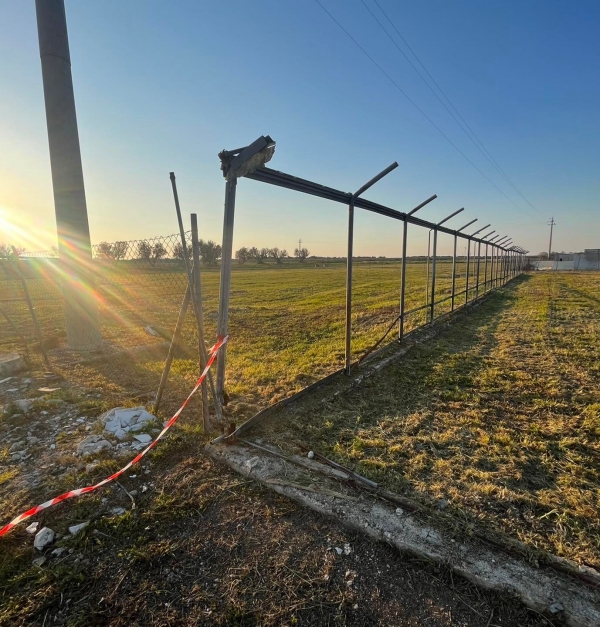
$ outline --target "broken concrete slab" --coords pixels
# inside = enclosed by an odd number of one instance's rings
[[[448,533],[410,515],[405,515],[402,509],[363,491],[357,491],[348,486],[340,493],[340,482],[331,474],[331,469],[305,457],[289,455],[287,459],[293,460],[293,464],[264,452],[238,445],[229,446],[210,444],[204,449],[213,459],[223,462],[239,473],[252,478],[277,492],[318,512],[336,519],[342,524],[367,534],[377,540],[386,542],[402,551],[449,566],[457,573],[481,587],[515,595],[521,599],[525,605],[546,616],[554,616],[559,606],[562,620],[572,627],[597,627],[600,623],[600,587],[586,583],[587,576],[597,578],[598,574],[586,571],[585,567],[574,567],[581,575],[560,572],[551,567],[537,567],[515,556],[473,538],[455,540]]]
[[[135,439],[139,442],[143,444],[146,444],[151,442],[152,441],[152,437],[148,434],[143,433],[145,434],[139,434],[134,436]]]
[[[103,450],[108,449],[112,449],[112,444],[105,439],[100,435],[90,435],[80,442],[77,448],[77,454],[85,456],[98,453]]]
[[[0,376],[12,375],[22,370],[26,369],[26,365],[23,359],[19,354],[13,353],[0,354]]]
[[[145,407],[124,408],[118,407],[110,410],[100,416],[100,421],[107,433],[117,434],[141,431],[156,420],[155,416],[146,411]],[[123,437],[118,439],[125,439]]]

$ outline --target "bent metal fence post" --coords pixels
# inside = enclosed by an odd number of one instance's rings
[[[398,165],[392,164],[355,193],[345,192],[268,168],[264,165],[272,158],[276,143],[268,136],[263,136],[248,146],[231,151],[222,151],[219,156],[226,183],[225,204],[218,320],[218,334],[227,334],[231,277],[232,249],[236,183],[238,178],[246,177],[252,180],[315,196],[345,205],[349,210],[348,233],[346,313],[344,367],[288,398],[258,413],[223,439],[232,439],[258,422],[273,408],[283,406],[333,376],[343,372],[347,374],[368,354],[372,354],[399,321],[399,341],[405,338],[405,323],[408,316],[425,309],[425,323],[434,321],[436,304],[451,299],[451,310],[455,311],[457,238],[466,240],[467,252],[464,295],[466,305],[469,301],[469,292],[472,288],[476,296],[470,300],[479,298],[481,243],[491,247],[493,268],[494,254],[506,259],[509,253],[517,250],[522,260],[526,251],[513,247],[509,248],[502,245],[509,237],[494,243],[486,237],[477,237],[489,224],[471,234],[463,232],[476,218],[457,230],[447,228],[444,223],[463,209],[458,210],[440,222],[434,223],[418,218],[413,214],[438,196],[434,195],[407,213],[364,199],[361,194]],[[364,354],[362,358],[353,363],[351,351],[352,329],[352,264],[355,207],[403,222],[400,298],[400,313],[380,340]],[[431,303],[406,311],[405,303],[406,297],[407,232],[409,223],[434,231],[434,248],[431,285],[426,285],[426,294],[431,290]],[[454,236],[451,295],[436,301],[435,285],[436,279],[437,241],[438,231]],[[217,390],[220,397],[224,395],[226,357],[223,349],[219,356],[217,372]],[[476,284],[474,288],[469,287],[471,243],[473,243],[473,254],[477,254]],[[504,283],[513,275],[499,271],[491,287]]]

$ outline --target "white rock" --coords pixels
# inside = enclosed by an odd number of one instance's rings
[[[65,553],[67,549],[64,547],[58,547],[51,552],[51,555],[58,557],[59,557],[64,553]]]
[[[56,448],[56,443],[55,445],[54,443],[50,445],[50,448],[51,450],[55,450]]]
[[[352,549],[349,543],[346,543],[345,542],[343,551],[345,555],[350,555],[352,551]]]
[[[135,435],[134,438],[139,442],[144,444],[149,443],[152,441],[152,437],[148,434],[142,433],[144,434]]]
[[[104,426],[105,430],[111,433],[115,433],[117,430],[121,429],[121,425],[120,421],[115,419],[116,420],[111,420],[106,422]]]
[[[313,459],[314,457],[314,453],[311,449],[311,451],[309,451],[307,455],[308,459]]]
[[[404,510],[403,510],[400,508],[396,508],[395,513],[397,514],[395,515],[402,516],[404,514]]]
[[[36,533],[39,525],[39,522],[33,522],[25,529],[27,533],[32,534],[32,535]]]
[[[104,426],[105,430],[111,433],[115,433],[119,429],[137,431],[143,430],[145,426],[155,421],[156,417],[146,411],[144,407],[126,408],[118,407],[112,409],[100,416],[100,421]]]
[[[115,437],[119,440],[123,440],[127,438],[127,431],[121,428],[118,428],[114,433],[114,437]]]
[[[122,507],[115,507],[111,508],[111,513],[114,515],[122,515],[126,513],[126,510]]]
[[[343,551],[343,549],[339,547],[335,547],[335,550],[338,555],[342,555]]]
[[[82,530],[89,524],[89,520],[88,522],[81,523],[77,525],[71,526],[68,529],[70,533],[74,536],[76,535]]]
[[[41,530],[36,533],[34,541],[34,547],[41,551],[43,549],[54,541],[55,535],[54,531],[51,529],[44,526]]]
[[[105,449],[111,449],[112,445],[100,435],[90,435],[80,442],[77,448],[77,453],[81,455],[88,455],[97,453]]]
[[[13,403],[18,409],[24,413],[28,413],[31,408],[33,404],[33,400],[29,399],[18,399],[13,402]]]

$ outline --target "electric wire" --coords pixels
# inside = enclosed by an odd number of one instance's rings
[[[472,129],[423,63],[377,0],[373,0],[376,5],[400,38],[404,43],[420,65],[457,115],[460,121],[456,117],[450,110],[400,47],[397,43],[390,35],[383,25],[367,5],[364,0],[361,0],[362,3],[384,31],[390,39],[432,92],[477,148],[530,207],[536,211],[540,216],[542,215],[539,211],[524,195],[503,170]]]
[[[364,48],[341,24],[326,8],[319,0],[314,0],[331,19],[346,35],[397,89],[445,139],[460,155],[490,183],[495,189],[520,210],[524,209],[510,197],[499,187],[442,131],[442,130],[417,104]]]

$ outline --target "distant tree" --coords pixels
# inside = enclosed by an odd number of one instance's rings
[[[163,244],[159,242],[153,245],[150,244],[146,241],[139,241],[137,247],[138,258],[148,262],[151,266],[155,266],[156,262],[160,259],[166,256],[167,252]]]
[[[112,250],[113,258],[118,261],[123,259],[126,255],[128,250],[128,242],[124,241],[116,241],[112,246]]]
[[[259,264],[263,264],[265,259],[269,257],[269,248],[263,248],[259,249],[255,247],[253,247],[249,250],[249,254],[252,259],[256,260]]]
[[[102,242],[98,244],[97,251],[98,256],[103,259],[110,259],[110,260],[114,259],[113,246],[111,243],[106,242]]]
[[[151,257],[152,253],[152,248],[148,242],[144,241],[139,241],[137,245],[137,252],[138,258],[144,261],[149,261]]]
[[[151,262],[153,266],[159,259],[164,258],[167,254],[166,249],[163,244],[159,242],[155,244],[152,248],[152,253]]]
[[[173,250],[173,257],[181,264],[185,264],[184,249],[181,243],[176,243]],[[192,258],[192,248],[190,244],[186,245],[186,250],[187,258],[190,259]]]
[[[26,252],[26,249],[21,247],[14,247],[9,244],[5,244],[1,243],[0,246],[0,259],[9,260],[14,260],[15,256],[14,250],[16,250],[17,257],[21,255]]]
[[[235,252],[235,257],[240,265],[242,265],[247,262],[250,257],[248,248],[244,247],[242,247]]]
[[[309,250],[306,248],[296,248],[294,251],[294,256],[298,258],[300,262],[304,262],[308,257],[310,254]]]
[[[205,241],[201,240],[199,241],[200,255],[202,260],[206,265],[213,266],[217,266],[222,256],[222,247],[211,240]]]
[[[539,259],[543,260],[547,260],[548,258],[548,253],[546,252],[539,252],[538,255]]]
[[[284,249],[281,250],[276,247],[268,250],[269,256],[275,260],[277,264],[281,265],[283,263],[283,259],[287,258],[289,253]]]

